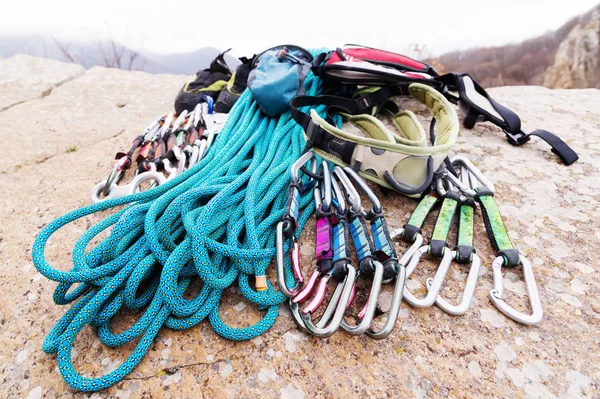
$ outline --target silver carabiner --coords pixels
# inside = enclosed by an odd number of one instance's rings
[[[358,325],[352,326],[342,320],[340,327],[347,333],[351,335],[360,335],[366,332],[370,327],[373,320],[382,283],[383,275],[383,265],[378,261],[374,260],[372,263],[375,269],[370,292],[365,306],[358,316],[361,320]],[[360,276],[360,271],[357,278],[357,281]]]
[[[294,266],[294,263],[298,263],[295,259],[299,254],[298,243],[294,239],[294,246],[292,252],[292,260],[293,268],[292,268],[296,278],[296,284],[293,288],[289,288],[285,280],[284,255],[284,242],[283,229],[285,222],[282,221],[277,224],[276,229],[276,253],[277,279],[279,288],[283,295],[291,298],[292,297],[299,293],[302,286],[303,281],[302,275],[296,275],[299,266]]]
[[[395,279],[396,280],[392,297],[390,309],[387,316],[386,322],[382,328],[378,330],[371,328],[364,333],[371,338],[379,340],[388,337],[395,327],[401,304],[407,275],[407,269],[406,267],[413,255],[422,245],[424,240],[421,234],[417,234],[412,244],[399,260],[396,266],[397,272]],[[403,234],[404,230],[405,229],[401,228],[390,232],[390,238],[393,240]]]
[[[315,182],[314,194],[315,204],[317,209],[323,205],[325,206],[325,209],[329,209],[331,205],[332,199],[332,180],[330,171],[327,162],[323,161],[322,163],[323,173],[323,180]]]
[[[476,193],[476,188],[481,186],[485,187],[494,192],[494,184],[469,160],[463,156],[455,156],[450,159],[450,163],[454,166],[458,166],[469,171],[469,182],[457,177],[448,170],[444,170],[441,175],[436,181],[436,189],[441,196],[445,195],[447,191],[443,184],[446,182],[457,189],[468,197],[475,197]]]
[[[207,140],[199,140],[198,138],[192,146],[186,146],[185,150],[191,153],[188,164],[188,169],[195,165],[202,159],[207,148]]]
[[[140,185],[145,182],[152,181],[155,186],[162,184],[167,180],[161,173],[154,171],[148,171],[137,175],[134,178],[129,184],[121,186],[114,183],[111,185],[106,196],[102,197],[101,195],[105,188],[105,181],[98,184],[92,189],[91,196],[91,203],[98,203],[110,199],[119,198],[133,194],[140,191]]]
[[[481,263],[480,257],[473,251],[467,280],[462,296],[458,305],[453,305],[443,298],[441,294],[437,296],[435,303],[438,308],[448,314],[455,316],[463,315],[467,312],[471,305],[477,285]],[[479,187],[471,174],[471,170],[467,165],[468,159],[456,156],[453,160],[453,165],[457,164],[461,167],[459,177],[462,184],[472,189]],[[433,278],[428,278],[426,282],[427,288],[429,291],[433,284]],[[482,175],[475,179],[480,182],[488,180]],[[457,259],[457,251],[452,251],[452,259]],[[450,188],[453,189],[455,188],[449,181],[448,183]],[[467,198],[461,195],[461,201],[465,201]]]
[[[520,256],[520,262],[522,266],[527,292],[532,310],[532,314],[528,315],[522,313],[509,306],[503,299],[503,282],[502,269],[504,261],[503,257],[499,256],[494,261],[492,265],[493,273],[494,287],[490,292],[490,299],[494,306],[502,313],[511,319],[519,323],[526,325],[538,325],[541,321],[543,317],[543,310],[531,264],[524,256]]]
[[[449,248],[445,248],[443,252],[442,257],[432,282],[431,287],[424,298],[420,299],[416,298],[405,286],[403,295],[404,299],[413,307],[422,308],[429,307],[433,305],[441,289],[443,282],[452,262],[452,252]],[[407,267],[407,280],[413,274],[423,254],[428,253],[431,245],[426,245],[419,248],[412,257]]]
[[[345,173],[353,178],[353,179],[367,195],[369,199],[373,206],[373,211],[376,213],[382,213],[382,207],[380,202],[378,198],[370,188],[364,179],[359,176],[352,168],[348,167],[344,167],[343,169]]]
[[[335,166],[333,170],[333,175],[338,179],[342,186],[346,194],[347,201],[351,208],[354,213],[362,213],[362,207],[360,197],[354,186],[353,186],[343,169],[339,166]]]
[[[391,302],[391,306],[387,316],[386,322],[382,328],[378,330],[374,330],[372,327],[365,331],[365,334],[371,338],[379,340],[388,337],[395,327],[398,316],[403,294],[406,278],[406,267],[401,264],[397,264],[397,270],[396,281]]]
[[[337,284],[336,291],[341,290],[337,303],[332,301],[338,296],[334,293],[334,297],[328,306],[321,320],[315,325],[312,319],[312,314],[318,307],[313,306],[303,309],[300,316],[306,329],[313,335],[320,338],[327,338],[334,334],[338,329],[343,320],[343,317],[349,303],[353,291],[356,274],[356,270],[349,264],[347,270],[348,272],[343,281]],[[333,310],[335,304],[335,312]],[[328,321],[329,325],[325,325]]]
[[[313,151],[308,151],[301,155],[297,161],[293,163],[290,169],[291,179],[293,183],[300,183],[299,177],[299,173],[298,173],[302,166],[306,164],[311,160],[313,160],[312,165],[312,172],[316,174],[316,160],[315,155]]]
[[[459,305],[452,305],[439,294],[438,295],[435,301],[436,306],[446,313],[455,316],[464,315],[468,310],[472,302],[477,285],[481,263],[480,257],[474,252],[466,283]],[[427,289],[430,290],[433,284],[433,278],[428,278],[426,282]],[[456,258],[456,252],[452,250],[452,259]]]

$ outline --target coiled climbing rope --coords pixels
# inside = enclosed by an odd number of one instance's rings
[[[43,351],[57,354],[59,372],[70,386],[81,391],[98,391],[119,382],[138,365],[162,327],[180,330],[191,328],[207,318],[216,333],[230,340],[246,340],[260,335],[272,326],[278,314],[279,306],[286,298],[267,282],[264,291],[255,290],[251,283],[254,276],[264,276],[275,254],[275,226],[285,212],[290,165],[299,157],[305,145],[302,130],[287,113],[275,119],[264,117],[247,89],[231,111],[226,123],[206,157],[196,165],[176,178],[154,189],[80,208],[57,219],[45,226],[35,240],[32,253],[34,263],[39,272],[49,279],[59,283],[54,294],[54,302],[60,305],[73,304],[52,329],[43,343]],[[78,334],[87,325],[95,326],[100,341],[111,348],[138,340],[135,349],[118,368],[104,376],[93,378],[83,376],[75,370],[71,357],[73,344]],[[91,227],[76,241],[72,253],[73,267],[64,272],[49,264],[44,253],[47,242],[57,230],[78,219],[124,205],[126,206]],[[266,313],[256,325],[234,329],[224,323],[219,314],[219,306],[224,290],[236,281],[244,297]],[[144,310],[132,326],[120,333],[111,332],[111,322],[120,310]],[[302,228],[313,212],[312,194],[310,190],[302,195],[300,205],[302,210],[298,228]],[[321,94],[320,80],[311,74],[304,83],[309,96]],[[192,299],[183,298],[190,284],[197,277],[203,282],[200,292]],[[92,242],[108,228],[111,233],[86,252]],[[287,282],[293,284],[293,276],[288,260],[285,269]]]

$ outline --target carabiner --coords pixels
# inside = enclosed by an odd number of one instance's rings
[[[313,165],[312,170],[314,174],[316,171],[316,160],[314,152],[308,151],[301,155],[297,161],[293,163],[290,170],[291,178],[291,182],[295,184],[300,184],[299,174],[298,173],[302,166],[306,165],[309,161],[313,160]]]
[[[286,296],[291,298],[298,294],[301,290],[304,279],[299,264],[299,252],[297,243],[297,239],[295,236],[299,214],[299,204],[302,186],[302,182],[298,174],[300,168],[312,159],[312,173],[316,173],[316,159],[313,151],[308,151],[300,156],[300,158],[292,165],[290,170],[291,180],[288,191],[288,203],[285,215],[281,221],[277,224],[276,231],[276,254],[277,276],[278,285],[281,292]],[[296,279],[296,283],[293,288],[289,288],[285,280],[284,251],[284,241],[289,238],[293,239],[294,243],[292,253],[292,269]]]
[[[412,244],[394,266],[396,270],[395,283],[390,307],[385,324],[381,329],[375,330],[372,328],[368,329],[365,333],[369,338],[380,340],[388,337],[395,327],[401,305],[405,283],[407,276],[407,271],[406,266],[416,251],[422,246],[423,240],[422,234],[417,233]],[[390,236],[392,240],[404,233],[404,229],[402,228],[390,232]]]
[[[369,199],[373,206],[372,212],[376,214],[382,213],[382,209],[381,204],[378,198],[370,188],[367,184],[365,180],[360,177],[352,168],[348,167],[344,167],[343,170],[346,174],[352,177],[353,179],[360,187],[365,193]]]
[[[374,270],[371,288],[366,304],[358,315],[360,321],[358,325],[352,326],[342,320],[340,327],[347,333],[351,335],[360,335],[366,332],[370,327],[374,317],[377,303],[383,279],[383,266],[378,260],[372,260],[371,264]],[[361,275],[360,269],[356,279],[357,282]],[[350,301],[348,305],[352,302]]]
[[[292,269],[296,278],[296,284],[293,288],[289,288],[285,280],[284,253],[283,254],[284,246],[284,229],[285,221],[280,221],[276,227],[276,254],[277,274],[277,278],[279,289],[284,295],[291,298],[292,297],[299,293],[303,282],[303,277],[299,267],[299,265],[294,265],[296,259],[298,259],[296,263],[299,263],[299,255],[297,240],[294,238],[292,262]]]
[[[473,253],[466,284],[459,305],[452,305],[439,294],[438,295],[435,301],[436,306],[446,313],[455,316],[464,315],[468,310],[472,302],[477,285],[481,263],[480,257],[477,254]],[[428,291],[430,290],[433,285],[433,278],[428,278],[426,282]],[[457,251],[452,251],[451,259],[456,259],[457,255]]]
[[[399,312],[400,306],[402,301],[407,272],[406,267],[398,263],[395,266],[397,273],[395,279],[396,282],[394,288],[390,309],[388,313],[386,321],[383,327],[379,330],[375,330],[371,327],[365,331],[365,334],[371,338],[379,340],[388,337],[395,327]]]
[[[459,166],[469,171],[469,181],[456,177],[453,173],[445,169],[436,181],[436,187],[439,194],[443,197],[447,192],[443,183],[446,181],[468,197],[472,198],[476,196],[476,187],[484,187],[493,192],[495,191],[493,183],[470,161],[463,156],[455,156],[449,159],[452,166]]]
[[[522,266],[526,287],[530,302],[532,313],[528,315],[522,313],[509,306],[503,299],[503,283],[502,268],[504,264],[504,259],[501,255],[495,259],[492,265],[493,273],[494,287],[490,292],[490,299],[494,306],[502,313],[511,319],[525,325],[538,325],[541,321],[543,317],[543,310],[531,264],[525,257],[520,255],[519,259]]]
[[[314,288],[316,282],[319,277],[327,275],[332,270],[332,260],[333,256],[331,239],[332,229],[330,217],[332,196],[331,191],[331,177],[327,163],[323,162],[322,166],[323,178],[322,182],[317,182],[314,189],[314,195],[316,212],[315,255],[317,262],[317,266],[306,284],[299,293],[292,298],[292,302],[297,303],[303,302],[310,297]],[[317,292],[321,289],[322,283],[320,283]],[[324,287],[326,288],[326,282]]]
[[[442,284],[449,269],[452,259],[452,251],[448,248],[447,239],[450,228],[458,205],[460,201],[458,191],[454,190],[446,193],[439,212],[429,244],[421,247],[412,256],[407,268],[407,278],[409,278],[415,270],[423,254],[427,253],[433,256],[441,259],[429,290],[424,298],[418,300],[405,286],[404,293],[404,297],[408,303],[415,307],[429,307],[434,303],[441,289]],[[421,203],[427,199],[425,196]],[[421,202],[415,212],[420,208]]]
[[[443,282],[452,262],[452,252],[449,248],[445,248],[443,252],[441,260],[426,296],[421,299],[416,298],[405,286],[404,290],[403,297],[412,307],[422,308],[429,307],[433,305],[441,289]],[[430,252],[430,245],[426,245],[419,248],[412,257],[407,267],[407,280],[413,274],[423,254]]]
[[[103,193],[105,188],[105,181],[98,184],[92,189],[91,196],[91,203],[98,203],[105,200],[119,198],[130,195],[140,191],[140,186],[143,182],[152,181],[156,186],[164,183],[167,179],[161,173],[154,171],[149,171],[138,174],[134,178],[129,184],[121,186],[114,183],[108,190],[108,195],[101,197],[101,193]]]
[[[356,271],[353,266],[347,265],[347,274],[342,282],[338,283],[332,299],[320,321],[315,325],[312,320],[312,314],[318,307],[311,306],[308,310],[304,309],[300,316],[305,328],[313,335],[322,338],[327,338],[334,334],[338,329],[343,320],[343,317],[352,294],[356,275]],[[339,290],[342,293],[335,295]],[[338,298],[339,295],[339,299],[335,303],[334,300]],[[328,321],[329,325],[325,325]]]
[[[473,247],[473,217],[476,204],[473,199],[465,195],[461,195],[460,215],[459,222],[457,244],[455,249],[452,253],[452,258],[460,264],[465,265],[470,264],[467,280],[462,296],[458,305],[452,305],[439,294],[435,302],[437,307],[446,313],[456,316],[463,315],[468,311],[472,302],[477,284],[481,262]],[[477,180],[480,184],[482,180],[479,176],[474,178],[471,175],[474,170],[478,173],[486,180],[481,174],[481,172],[470,163],[471,167],[467,166],[468,160],[461,157],[455,157],[453,165],[460,165],[460,171],[459,177],[463,186],[474,190],[478,187]],[[428,278],[426,282],[429,291],[433,284],[433,279]],[[456,189],[452,183],[448,182],[449,188]]]
[[[342,168],[336,165],[333,170],[333,174],[340,182],[346,194],[345,196],[350,207],[352,212],[359,214],[362,212],[362,207],[360,197],[357,191],[350,181]]]
[[[188,169],[195,165],[202,159],[207,148],[207,140],[201,140],[197,139],[192,146],[186,146],[184,150],[190,153],[189,158]]]
[[[323,183],[318,182],[315,188],[315,200],[317,204],[317,227],[315,247],[315,256],[317,260],[317,267],[300,293],[290,300],[290,308],[297,324],[305,331],[309,333],[315,332],[321,335],[327,335],[334,332],[338,329],[349,302],[349,298],[343,298],[342,294],[346,283],[340,280],[340,276],[335,276],[339,281],[331,299],[322,317],[316,325],[306,326],[300,312],[298,303],[305,302],[314,292],[314,297],[302,311],[303,314],[312,314],[319,308],[325,298],[329,280],[338,273],[344,273],[344,278],[346,278],[348,271],[349,256],[345,242],[346,232],[345,210],[346,208],[344,196],[337,183],[330,176],[328,166],[323,164]],[[337,223],[331,231],[331,222],[330,218],[331,208],[326,209],[325,203],[329,202],[331,207],[331,192],[322,197],[320,187],[324,184],[323,191],[327,192],[333,190],[336,200],[335,204],[337,217]],[[354,277],[348,283],[353,288]],[[334,316],[333,321],[327,325],[328,321]],[[350,298],[354,292],[350,290]]]

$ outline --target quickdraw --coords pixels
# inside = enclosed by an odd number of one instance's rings
[[[450,266],[452,259],[452,254],[449,248],[446,240],[459,202],[459,197],[457,191],[448,191],[444,197],[434,229],[430,243],[419,248],[412,257],[407,267],[407,279],[411,276],[416,269],[423,255],[427,254],[434,258],[441,259],[427,294],[424,298],[418,300],[405,286],[404,295],[404,300],[414,307],[428,307],[434,304]]]
[[[493,247],[497,252],[497,256],[492,264],[494,287],[490,292],[490,300],[498,310],[511,319],[524,325],[536,325],[540,323],[543,317],[543,311],[531,263],[514,248],[508,235],[495,201],[493,191],[486,188],[476,188],[476,194],[475,199],[481,208],[487,233]],[[522,265],[526,287],[532,312],[529,316],[515,310],[503,300],[503,289],[502,268],[512,268]]]
[[[327,164],[322,163],[322,180],[315,188],[315,195],[317,214],[317,222],[322,221],[317,227],[315,249],[318,268],[312,275],[306,287],[290,300],[290,306],[295,319],[299,326],[304,330],[318,337],[325,338],[334,334],[338,329],[343,321],[343,316],[354,294],[354,283],[356,279],[356,271],[350,262],[349,237],[345,196],[339,185],[331,177]],[[329,281],[333,279],[338,282],[331,299],[320,320],[315,324],[312,318],[313,313],[320,307],[325,298]],[[299,312],[299,304],[309,299],[312,294],[314,298]],[[315,290],[316,280],[320,280]],[[334,169],[334,175],[340,173]],[[331,253],[325,249],[331,247]],[[335,203],[335,208],[328,209]],[[332,225],[330,233],[328,225]],[[329,193],[333,190],[334,197]]]
[[[470,265],[466,284],[459,305],[452,305],[439,294],[435,300],[436,306],[445,312],[454,316],[463,315],[467,312],[470,307],[475,291],[477,284],[481,262],[473,247],[473,236],[474,212],[476,205],[473,198],[461,194],[460,201],[457,245],[452,253],[453,260],[460,264],[466,265]],[[471,179],[473,176],[470,171],[482,177],[486,183],[487,181],[478,170],[467,160],[461,157],[454,157],[452,160],[452,166],[459,166],[460,172],[460,187],[463,192],[474,189]],[[426,283],[429,291],[433,284],[433,279],[429,278]],[[443,183],[438,184],[438,192],[443,187]],[[453,181],[455,176],[449,172],[448,177],[452,176]],[[447,184],[452,186],[452,182],[448,181]],[[490,183],[488,187],[494,188]]]
[[[134,141],[128,153],[119,152],[116,156],[116,162],[106,181],[98,184],[92,189],[91,198],[92,203],[97,203],[104,200],[119,198],[139,192],[145,187],[150,189],[159,185],[182,174],[185,170],[194,166],[206,153],[211,144],[226,118],[226,114],[208,113],[212,110],[208,96],[206,102],[198,104],[191,113],[184,111],[175,118],[174,113],[159,117],[142,132]],[[118,185],[124,174],[130,167],[137,152],[136,160],[137,165],[133,179],[127,185]]]

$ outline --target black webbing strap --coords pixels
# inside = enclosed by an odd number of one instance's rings
[[[536,136],[540,138],[550,145],[552,152],[556,154],[561,159],[564,164],[569,165],[577,161],[578,156],[564,141],[554,134],[544,130],[536,130],[528,134],[524,133],[521,129],[521,121],[518,115],[511,110],[495,101],[469,74],[457,74],[451,73],[434,78],[445,84],[448,90],[458,92],[460,101],[467,105],[468,111],[463,123],[465,127],[471,129],[477,122],[480,116],[485,120],[495,124],[503,129],[509,143],[513,145],[521,145],[529,141],[531,136]],[[475,102],[469,98],[463,80],[467,76],[472,82],[476,92],[483,97],[487,99],[502,119],[501,119],[482,108]],[[444,93],[446,95],[452,97],[452,95]]]
[[[358,98],[349,98],[331,95],[313,96],[296,96],[290,103],[290,111],[293,118],[304,130],[307,137],[308,145],[316,147],[339,158],[348,165],[352,165],[352,156],[357,143],[341,139],[331,134],[314,122],[309,114],[301,111],[300,108],[308,106],[315,107],[324,105],[326,107],[327,119],[329,123],[333,124],[333,116],[337,113],[346,113],[352,115],[360,114],[373,107],[385,103],[391,97],[398,95],[403,95],[408,93],[408,85],[389,85],[381,88],[381,89]]]

